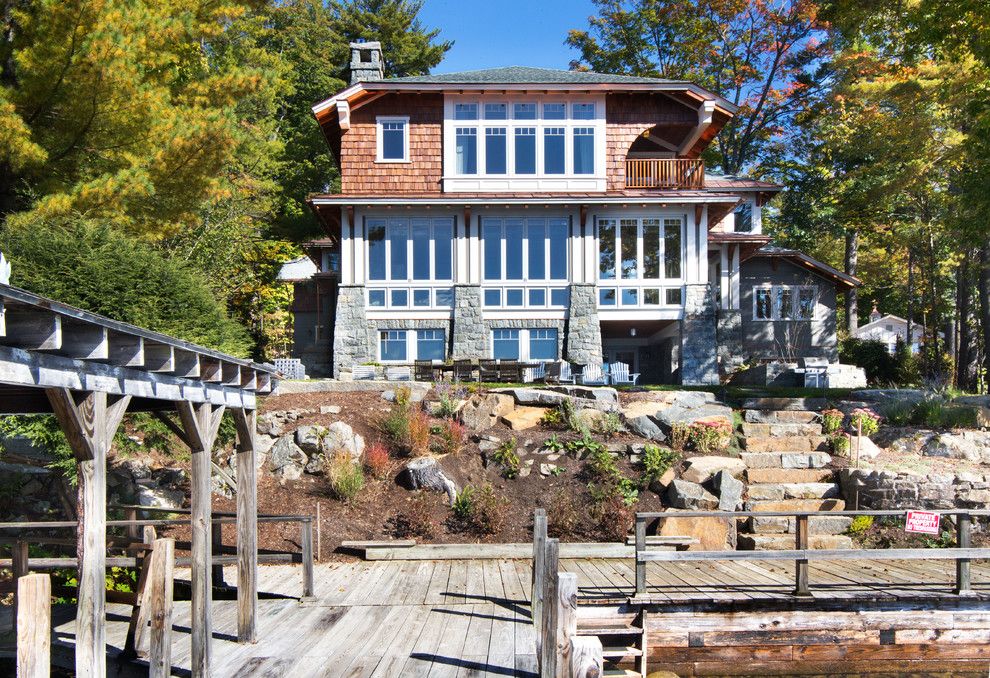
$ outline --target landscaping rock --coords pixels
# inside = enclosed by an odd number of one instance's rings
[[[649,489],[662,497],[670,483],[676,478],[676,472],[674,468],[670,468],[657,478],[651,481]]]
[[[794,537],[789,535],[759,534],[746,534],[738,536],[738,550],[790,550],[794,548]],[[809,535],[809,549],[849,549],[853,548],[852,540],[848,536],[828,534]]]
[[[575,413],[575,417],[579,423],[590,431],[594,431],[599,429],[606,416],[605,412],[595,409],[580,409]]]
[[[837,511],[845,510],[845,502],[840,499],[792,499],[776,501],[755,501],[751,500],[744,502],[745,510],[750,511],[777,512],[804,512]]]
[[[276,415],[276,413],[265,413],[257,417],[256,429],[259,434],[268,435],[275,437],[281,436],[282,428],[282,423]]]
[[[686,406],[682,404],[676,404],[659,410],[655,416],[655,420],[668,431],[675,425],[689,425],[702,420],[723,420],[731,427],[733,420],[732,410],[729,406],[711,403],[706,403],[699,406]]]
[[[990,431],[966,430],[961,430],[936,434],[926,442],[922,448],[922,454],[926,456],[945,457],[957,459],[964,459],[980,463],[990,463]]]
[[[688,517],[677,517],[677,510],[669,509],[665,515],[657,534],[663,536],[687,536],[696,538],[700,543],[687,546],[687,550],[713,551],[718,550],[735,550],[737,538],[736,533],[736,519],[713,517],[692,518]]]
[[[286,479],[298,479],[302,474],[303,469],[308,461],[307,455],[295,443],[291,435],[280,437],[272,448],[269,457],[269,469],[280,477]]]
[[[831,461],[831,455],[825,452],[812,452],[810,453],[789,453],[780,455],[780,466],[785,469],[810,468],[814,469],[826,467]]]
[[[304,469],[306,473],[313,475],[319,475],[325,473],[326,462],[326,458],[324,454],[320,453],[311,456]]]
[[[788,411],[750,409],[744,412],[744,422],[755,423],[811,423],[817,420],[817,413],[812,411],[802,411],[798,410]]]
[[[919,389],[858,389],[850,392],[849,398],[876,404],[881,405],[904,402],[914,404],[923,401],[927,396],[926,392]]]
[[[298,428],[295,433],[295,442],[297,446],[307,454],[315,454],[321,452],[321,441],[326,431],[321,427],[310,425],[306,425]]]
[[[329,414],[333,415],[340,414],[341,410],[341,407],[336,405],[321,405],[320,408],[320,414]]]
[[[355,433],[349,425],[341,421],[333,423],[327,428],[322,440],[323,451],[327,454],[348,453],[353,461],[358,461],[365,450],[365,442],[362,436]]]
[[[632,418],[626,418],[625,424],[630,433],[639,437],[659,442],[665,441],[667,437],[657,424],[648,416],[639,416]]]
[[[702,483],[721,471],[725,471],[734,476],[741,476],[746,469],[746,465],[742,459],[734,457],[716,456],[698,456],[687,459],[687,467],[681,475],[682,479],[695,483]]]
[[[477,394],[467,401],[459,412],[462,423],[470,430],[477,431],[483,431],[492,427],[500,416],[507,414],[513,410],[515,406],[513,398],[509,395],[502,393]]]
[[[605,410],[614,410],[618,408],[618,394],[615,388],[607,387],[594,387],[578,385],[549,386],[548,390],[570,396],[578,400],[579,407],[594,407]]]
[[[539,471],[541,475],[547,477],[554,473],[558,468],[557,464],[547,463],[541,463],[539,467]]]
[[[851,436],[850,440],[849,455],[850,459],[871,460],[880,454],[882,450],[868,437],[864,436]]]
[[[540,421],[546,412],[548,408],[540,407],[519,406],[507,414],[502,415],[501,420],[511,429],[516,431],[529,429],[535,427]]]
[[[769,468],[748,468],[746,472],[746,480],[750,483],[798,483],[831,481],[834,472],[830,469],[791,469]]]
[[[431,457],[422,457],[410,461],[400,473],[397,479],[400,485],[410,490],[426,489],[446,493],[451,506],[459,491],[456,485],[443,471],[438,461]]]
[[[700,484],[679,479],[675,479],[668,485],[665,495],[665,500],[668,505],[677,508],[696,510],[714,510],[718,508],[719,502],[717,498],[706,490]]]
[[[174,509],[181,508],[184,502],[185,494],[182,490],[163,488],[164,487],[151,487],[137,486],[136,499],[138,505],[142,506]]]
[[[818,411],[824,409],[829,405],[825,398],[790,398],[768,397],[747,398],[743,403],[743,408],[753,410],[798,411]]]
[[[501,445],[501,441],[497,439],[493,440],[489,439],[484,439],[479,442],[479,451],[483,453],[488,452],[494,451]]]
[[[710,479],[706,485],[707,489],[717,496],[719,500],[718,509],[722,511],[735,511],[742,502],[742,497],[745,487],[743,483],[732,476],[731,472],[727,470],[721,470]]]
[[[661,408],[660,404],[652,400],[643,400],[631,402],[621,409],[622,416],[628,420],[640,417],[654,417]]]

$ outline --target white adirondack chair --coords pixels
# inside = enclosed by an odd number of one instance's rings
[[[575,378],[570,363],[566,361],[561,361],[560,368],[560,374],[559,379],[560,383],[568,383],[572,384],[575,383]]]
[[[354,365],[352,368],[352,380],[373,380],[376,376],[376,370],[375,366],[369,365]]]
[[[641,373],[629,373],[629,365],[619,362],[612,363],[610,372],[612,384],[635,385]]]
[[[581,378],[581,383],[585,385],[608,385],[609,381],[609,373],[599,364],[590,364],[585,366]]]
[[[540,363],[538,366],[534,367],[525,368],[523,381],[526,383],[530,383],[544,380],[547,370],[546,363]]]
[[[385,379],[388,381],[412,381],[412,375],[411,368],[406,366],[404,367],[387,367],[385,371]]]

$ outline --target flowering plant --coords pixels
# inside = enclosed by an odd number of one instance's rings
[[[828,409],[821,412],[822,428],[823,432],[827,435],[833,435],[841,430],[844,419],[844,413],[837,409]]]
[[[859,431],[864,435],[869,436],[875,434],[879,429],[879,425],[881,420],[880,416],[868,408],[857,408],[850,414],[850,421],[854,430]]]

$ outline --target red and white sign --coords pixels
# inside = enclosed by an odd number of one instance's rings
[[[918,511],[908,511],[905,526],[905,532],[939,535],[940,517],[938,513]]]

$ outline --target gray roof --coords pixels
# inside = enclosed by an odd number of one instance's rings
[[[690,84],[685,81],[623,75],[606,74],[586,71],[547,69],[519,66],[504,67],[442,74],[389,78],[388,82],[451,84],[682,84]]]

